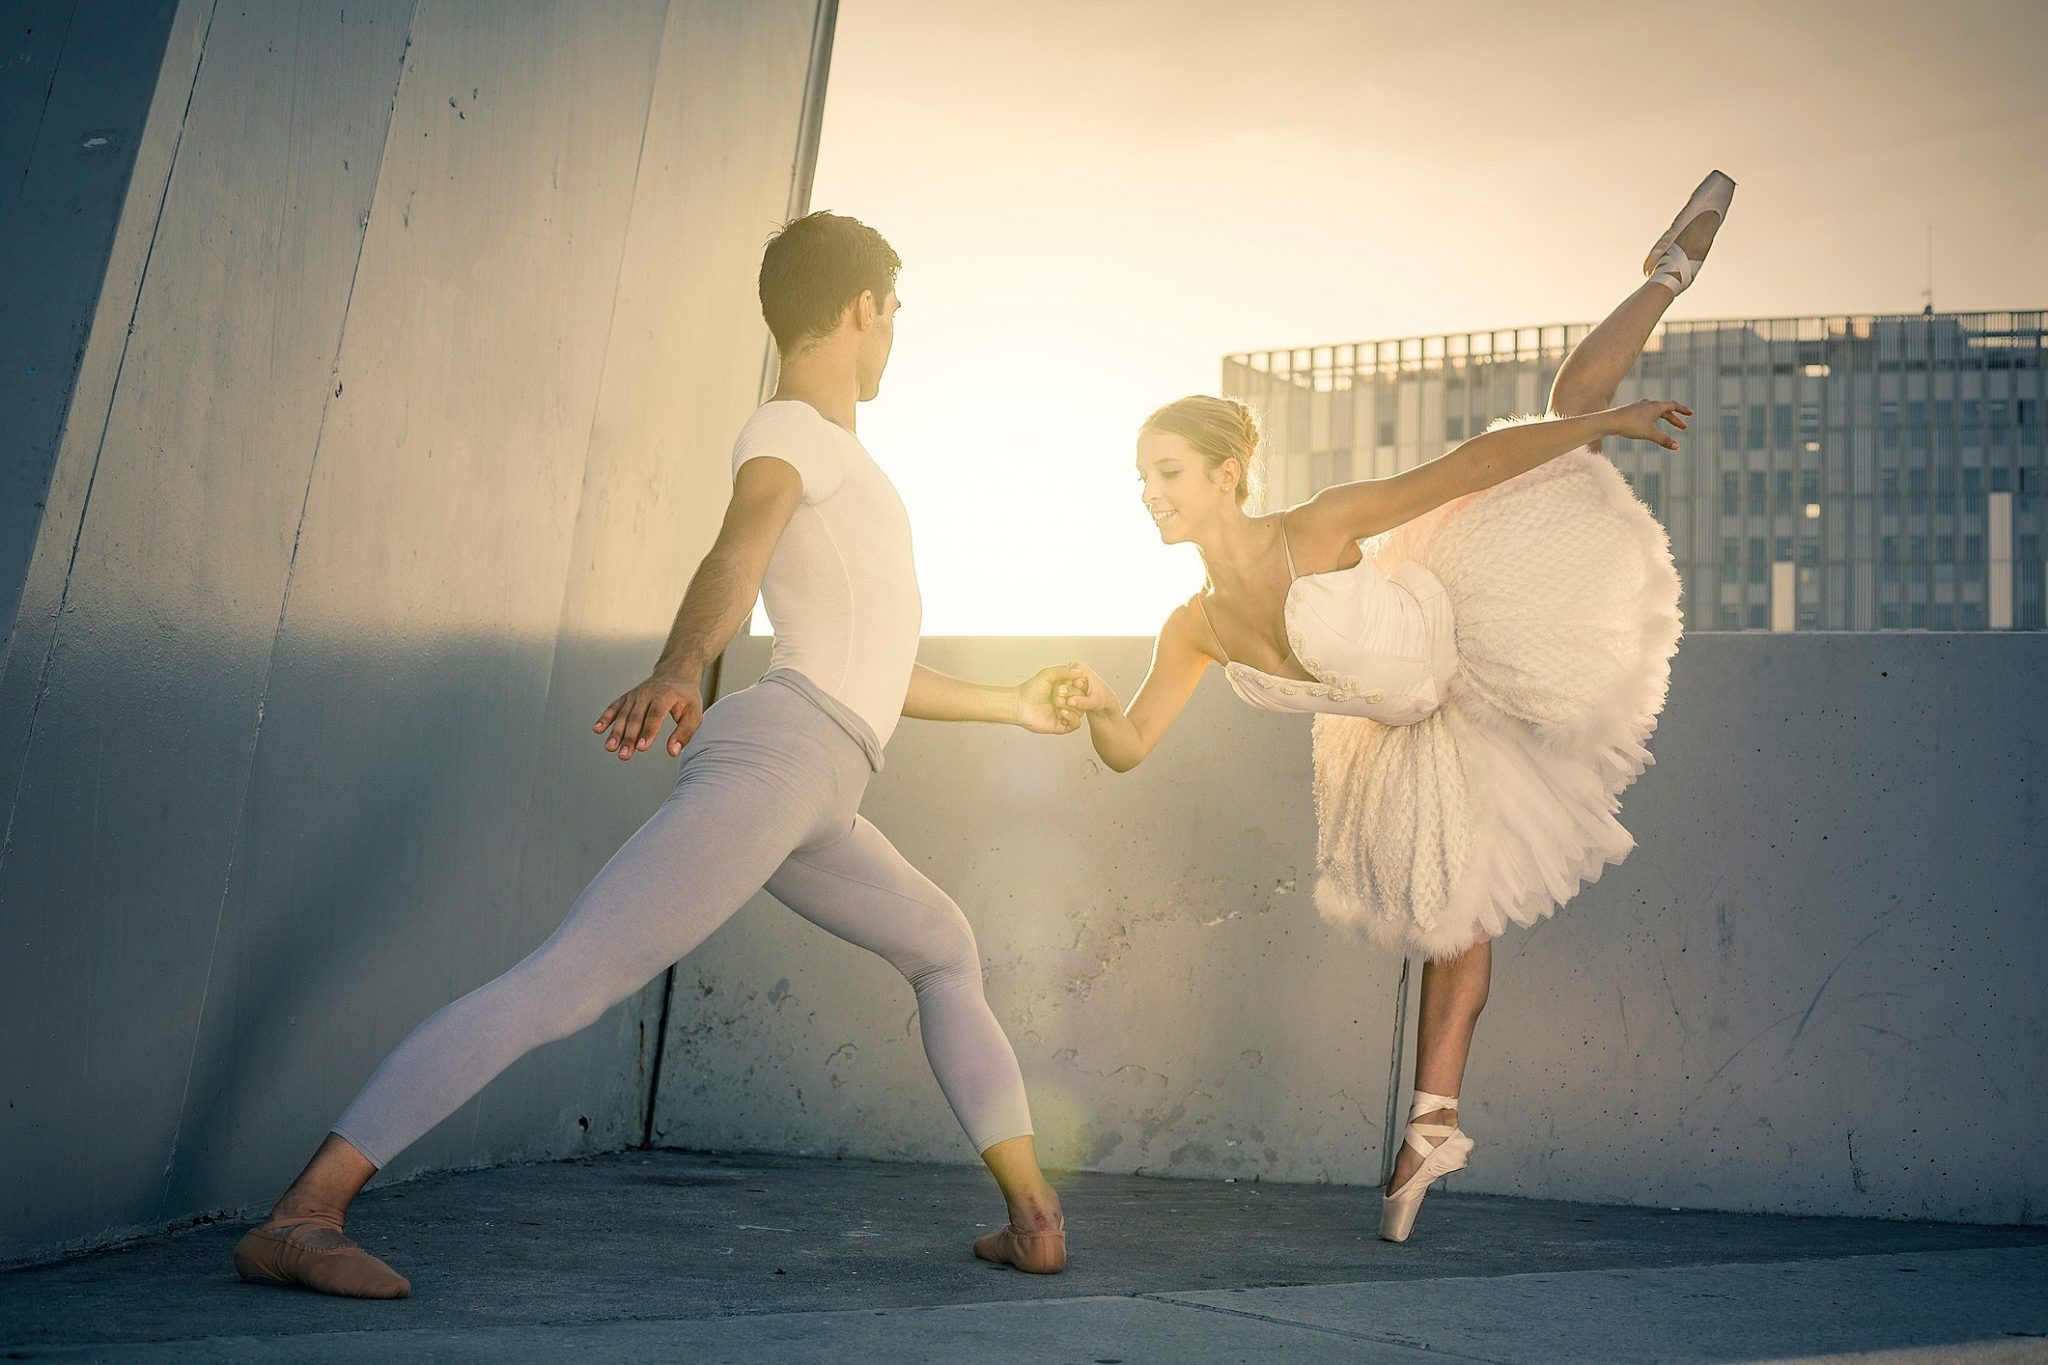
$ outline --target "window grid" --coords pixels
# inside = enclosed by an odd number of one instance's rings
[[[1766,629],[1771,562],[1796,563],[1796,629],[2042,629],[2044,609],[2044,416],[2044,314],[2012,312],[1675,321],[1660,327],[1614,401],[1671,397],[1699,413],[1681,453],[1637,441],[1608,441],[1606,454],[1668,529],[1687,595],[1692,628]],[[1245,353],[1224,359],[1223,391],[1258,405],[1268,426],[1268,486],[1289,501],[1345,479],[1385,477],[1437,456],[1508,412],[1540,410],[1559,363],[1588,328],[1576,324]],[[2010,498],[2008,544],[1991,545],[1985,509],[1992,494]],[[2010,621],[1990,620],[1991,574],[2007,575]]]

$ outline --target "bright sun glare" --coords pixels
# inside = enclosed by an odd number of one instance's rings
[[[1596,319],[1639,282],[1641,254],[1705,166],[1739,167],[1750,227],[1718,244],[1714,287],[1679,301],[1675,318],[1917,310],[1926,223],[1949,234],[1943,306],[2001,308],[2030,301],[2039,255],[2017,248],[2047,185],[1982,174],[1980,167],[2023,156],[2030,116],[1929,131],[1910,105],[1864,102],[1826,150],[1786,131],[1834,124],[1839,92],[1797,73],[1860,62],[1871,90],[1910,78],[1946,99],[1977,100],[1981,60],[1752,5],[1775,39],[1761,52],[1731,32],[1698,38],[1747,73],[1751,119],[1704,118],[1724,93],[1683,83],[1656,92],[1653,143],[1628,119],[1576,117],[1556,96],[1556,68],[1628,70],[1642,58],[1641,36],[1595,7],[1503,7],[1445,63],[1412,59],[1444,48],[1444,17],[1431,7],[1312,3],[1245,15],[1165,3],[960,6],[929,0],[846,0],[839,10],[812,205],[867,220],[900,251],[907,308],[880,398],[862,408],[860,434],[910,507],[928,634],[1149,634],[1202,580],[1194,549],[1162,546],[1139,503],[1133,465],[1136,427],[1161,402],[1217,388],[1227,352]],[[1868,213],[1868,178],[1908,145],[1920,159],[1910,183],[1888,181],[1885,214]]]

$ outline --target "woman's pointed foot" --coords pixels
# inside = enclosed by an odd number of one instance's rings
[[[1663,235],[1651,249],[1642,267],[1649,280],[1680,294],[1692,282],[1731,206],[1736,183],[1722,171],[1714,170],[1700,184]]]
[[[1067,1261],[1064,1221],[1061,1216],[1053,1227],[1035,1230],[1021,1230],[1012,1222],[995,1232],[976,1239],[972,1247],[975,1256],[986,1261],[1009,1266],[1024,1273],[1037,1274],[1055,1274],[1064,1269]]]
[[[410,1296],[410,1282],[345,1235],[338,1221],[318,1216],[263,1224],[244,1235],[233,1251],[235,1271],[247,1282],[291,1286],[337,1296],[393,1300]]]
[[[1411,1115],[1395,1174],[1383,1196],[1380,1237],[1396,1243],[1407,1241],[1424,1195],[1435,1180],[1465,1167],[1475,1144],[1460,1128],[1456,1119],[1457,1098],[1416,1091],[1412,1102]]]

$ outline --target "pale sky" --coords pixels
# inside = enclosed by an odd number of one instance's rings
[[[841,0],[813,205],[862,217],[904,256],[897,344],[881,397],[861,410],[861,436],[904,493],[914,524],[927,634],[1149,634],[1202,576],[1192,547],[1161,547],[1137,503],[1131,444],[1145,413],[1176,396],[1216,390],[1225,352],[1596,319],[1640,281],[1640,260],[1702,174],[1718,165],[1741,186],[1711,260],[1671,316],[1713,317],[1919,310],[1933,225],[1935,305],[1942,310],[2048,308],[2048,2],[1955,0],[1951,3],[1465,4],[1037,0],[1027,5]]]

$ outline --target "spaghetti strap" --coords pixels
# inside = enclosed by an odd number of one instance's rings
[[[1230,658],[1211,622],[1202,599],[1202,595],[1198,593],[1193,600],[1213,643],[1216,647],[1218,655],[1226,665],[1230,662]]]
[[[1291,553],[1291,544],[1287,536],[1286,513],[1284,509],[1279,515],[1279,527],[1285,556],[1290,578],[1290,583],[1299,576],[1295,568]]]

